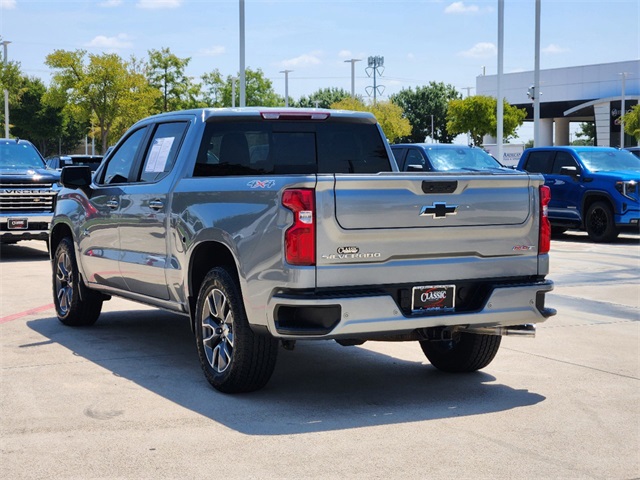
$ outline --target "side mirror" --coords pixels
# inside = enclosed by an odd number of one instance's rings
[[[577,167],[575,166],[562,166],[560,170],[560,174],[569,176],[575,179],[576,178],[578,177],[580,173]]]
[[[61,183],[64,187],[74,189],[81,189],[89,187],[91,184],[92,179],[91,174],[91,170],[89,166],[73,166],[71,167],[63,167],[61,174]]]

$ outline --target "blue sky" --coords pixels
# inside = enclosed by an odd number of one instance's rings
[[[295,99],[326,87],[350,88],[350,65],[344,61],[355,57],[364,61],[356,63],[356,93],[366,95],[366,87],[374,84],[365,71],[367,57],[375,55],[383,56],[385,70],[377,82],[385,87],[382,98],[406,88],[424,85],[431,81],[450,83],[466,95],[466,87],[475,87],[475,77],[483,73],[495,74],[497,70],[497,1],[412,0],[406,1],[346,0],[342,1],[246,0],[246,65],[253,69],[260,68],[279,94],[284,95],[284,69],[289,70],[289,96]],[[23,73],[49,81],[51,73],[44,63],[46,55],[57,49],[71,50],[84,49],[92,53],[115,52],[127,59],[132,55],[144,59],[149,49],[167,48],[180,57],[192,57],[187,73],[195,78],[216,68],[224,75],[237,74],[239,63],[239,41],[238,0],[221,1],[189,0],[0,0],[0,37],[10,41],[8,57],[21,63]],[[640,59],[640,0],[541,0],[541,69]],[[505,0],[504,73],[532,70],[534,65],[534,0]]]

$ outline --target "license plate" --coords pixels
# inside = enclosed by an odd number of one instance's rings
[[[432,285],[430,286],[418,286],[413,288],[412,303],[412,311],[450,311],[454,309],[455,305],[455,285]]]
[[[9,218],[8,221],[8,229],[15,230],[24,230],[28,229],[28,219],[24,218]]]

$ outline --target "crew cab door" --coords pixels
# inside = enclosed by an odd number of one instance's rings
[[[91,194],[87,199],[79,193],[78,198],[83,207],[84,220],[81,225],[78,241],[81,254],[81,261],[86,278],[88,282],[125,290],[127,286],[121,274],[119,265],[121,253],[119,227],[121,212],[122,197],[129,181],[130,174],[147,134],[147,127],[143,127],[131,133],[119,146],[107,165],[97,172]]]
[[[150,128],[149,141],[145,143],[145,149],[139,157],[131,176],[132,180],[123,189],[119,204],[120,272],[129,290],[135,293],[160,299],[170,299],[166,279],[166,270],[170,265],[167,241],[167,217],[171,179],[169,175],[173,168],[187,125],[184,121],[158,123]]]

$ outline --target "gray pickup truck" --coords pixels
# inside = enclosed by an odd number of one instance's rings
[[[367,341],[418,341],[430,363],[443,371],[468,373],[491,363],[505,334],[533,335],[536,324],[556,313],[545,305],[545,294],[554,287],[548,275],[550,227],[545,213],[549,195],[541,176],[518,171],[423,173],[399,172],[389,146],[373,115],[348,111],[248,108],[240,109],[206,109],[169,113],[144,119],[130,128],[92,178],[88,167],[65,167],[50,235],[55,306],[60,322],[73,326],[94,324],[105,300],[115,295],[190,316],[200,362],[207,380],[219,391],[230,393],[257,390],[267,383],[275,367],[279,345],[291,349],[298,339],[333,339],[342,345],[357,345]]]

